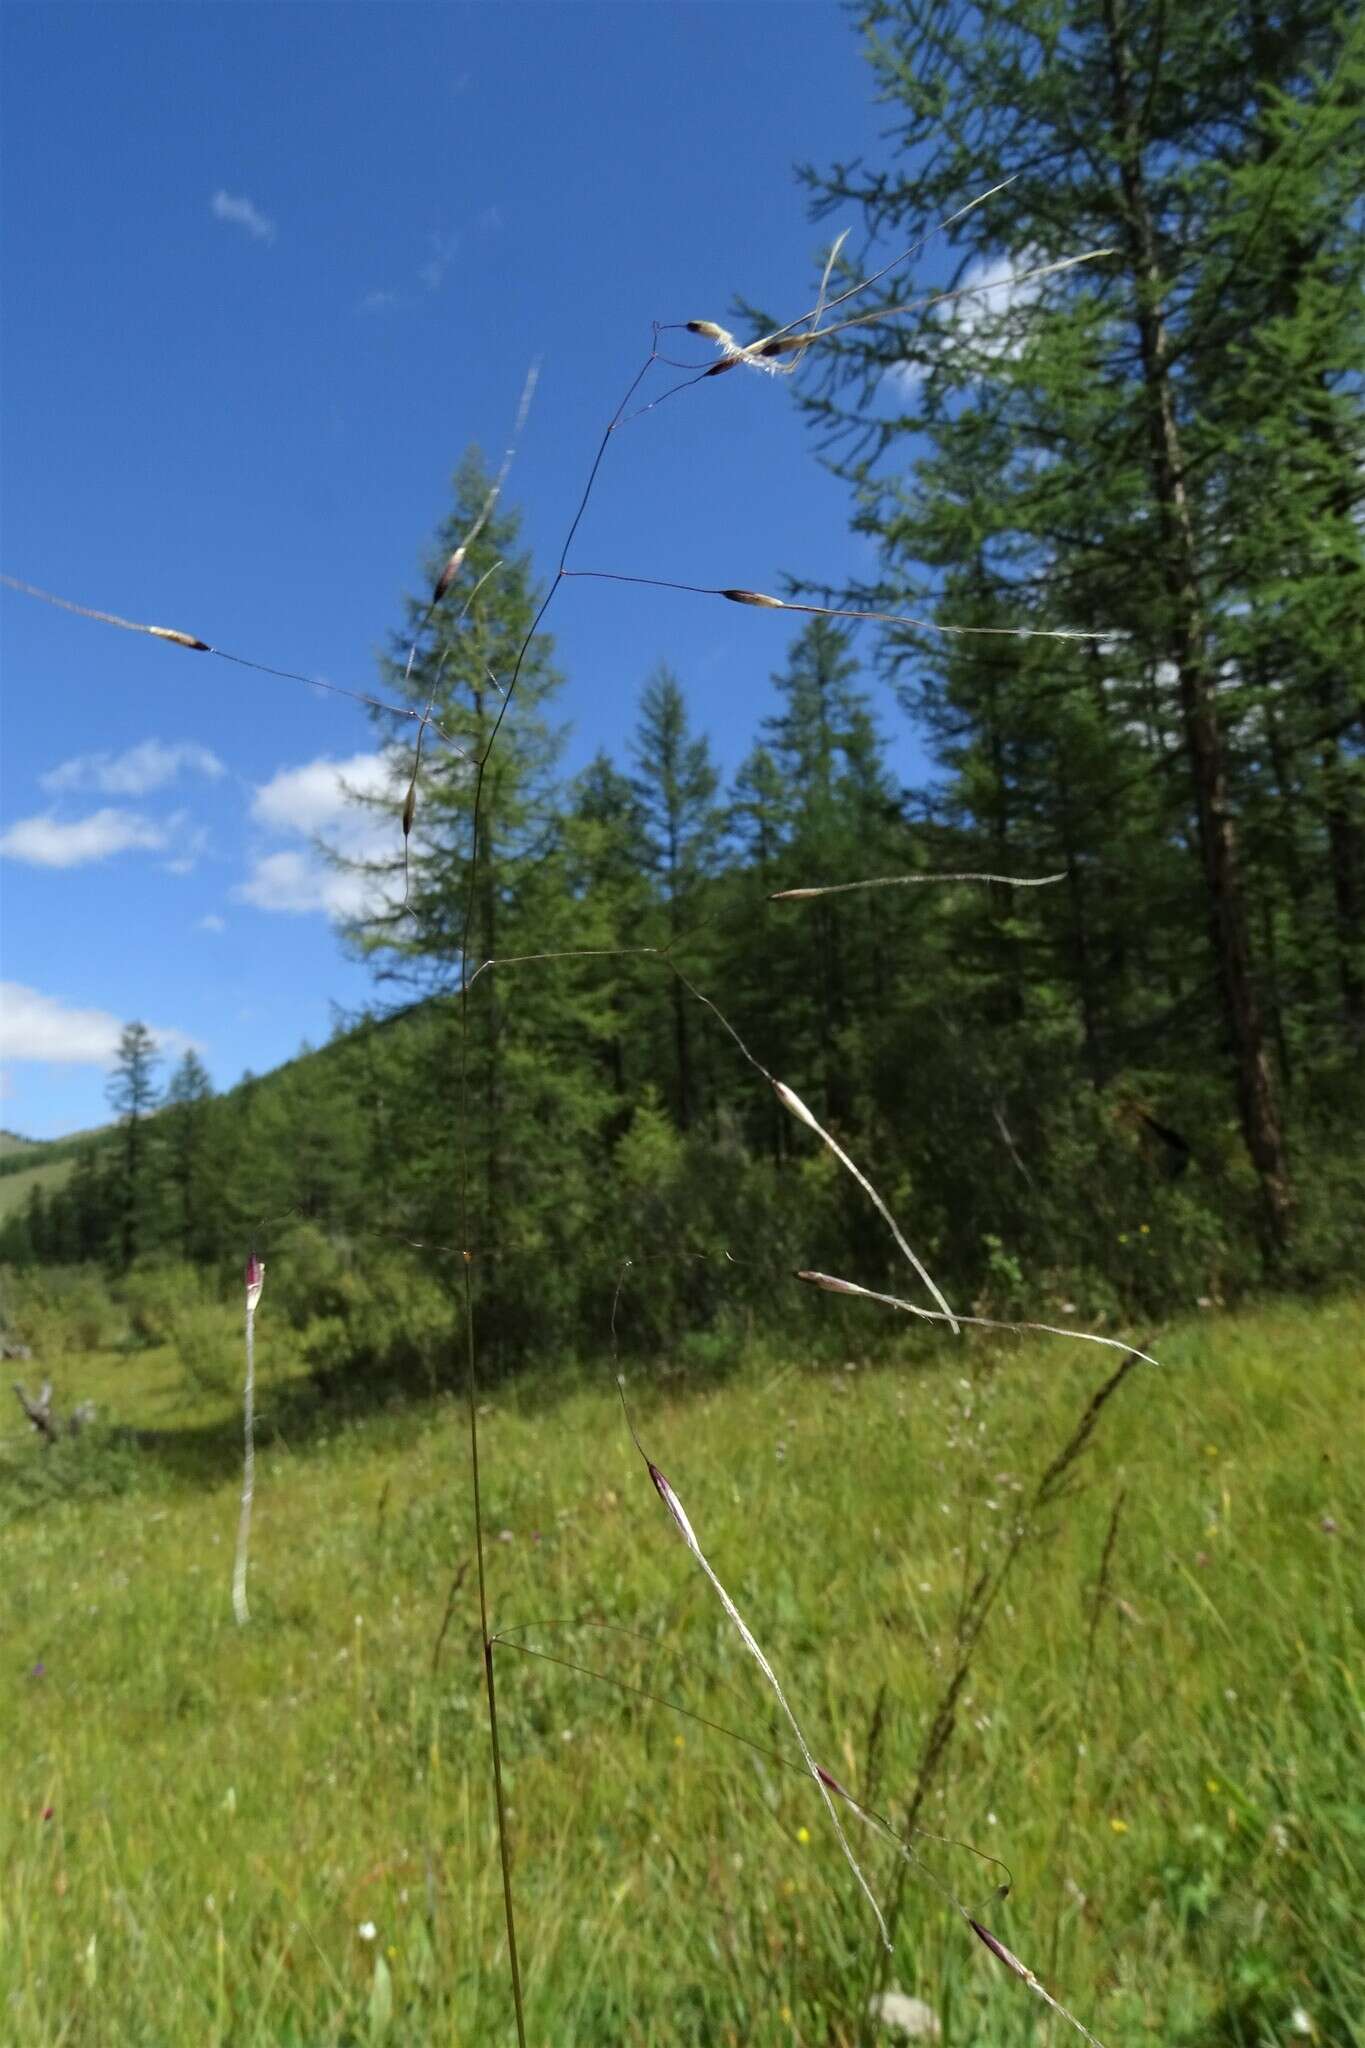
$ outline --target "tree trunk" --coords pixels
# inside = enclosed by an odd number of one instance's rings
[[[1169,656],[1178,676],[1181,709],[1194,794],[1211,944],[1216,962],[1224,1021],[1235,1069],[1237,1101],[1244,1140],[1260,1184],[1263,1244],[1268,1258],[1278,1257],[1289,1240],[1293,1198],[1285,1143],[1266,1050],[1264,1026],[1251,961],[1247,908],[1206,640],[1197,567],[1197,551],[1171,377],[1154,227],[1146,193],[1129,55],[1118,0],[1104,0],[1114,107],[1119,138],[1124,229],[1135,287],[1138,336],[1147,408],[1150,468],[1162,535],[1163,578],[1169,603]]]

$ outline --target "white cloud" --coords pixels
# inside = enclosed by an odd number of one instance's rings
[[[336,921],[344,921],[376,911],[388,898],[379,878],[332,869],[320,855],[296,850],[283,850],[258,858],[247,881],[233,892],[237,898],[261,910],[298,914],[321,911]]]
[[[399,812],[409,770],[406,758],[380,751],[340,759],[325,757],[280,772],[254,792],[251,818],[265,833],[310,841],[308,847],[271,851],[257,857],[247,880],[232,891],[235,897],[260,909],[295,914],[322,912],[338,922],[373,913],[395,901],[393,878],[335,869],[314,842],[320,840],[348,861],[392,863],[402,850]],[[387,799],[386,807],[374,810],[353,802],[348,792]]]
[[[23,984],[0,981],[0,1057],[10,1060],[105,1066],[112,1062],[125,1021],[105,1010],[77,1008]],[[178,1030],[149,1027],[160,1052],[172,1055],[191,1049],[202,1052],[204,1047]]]
[[[208,748],[190,740],[167,744],[153,737],[117,755],[97,752],[71,758],[39,777],[41,787],[53,793],[89,790],[104,794],[138,797],[174,781],[183,772],[194,772],[216,780],[225,773],[223,764]]]
[[[439,288],[458,250],[460,238],[457,233],[443,233],[437,232],[430,235],[429,239],[432,255],[419,269],[419,276],[426,289],[433,292]]]
[[[1048,259],[1036,250],[1025,250],[1015,257],[1001,256],[980,259],[967,267],[956,290],[962,295],[937,308],[926,325],[930,336],[936,331],[945,341],[972,352],[975,365],[1018,359],[1028,340],[1026,316],[1040,301],[1048,282],[1043,278],[1025,278],[1020,274],[1039,267]],[[927,375],[927,361],[909,360],[889,366],[883,378],[902,399],[912,399]]]
[[[1043,265],[1048,259],[1040,251],[1028,249],[1013,257],[1003,255],[975,262],[964,272],[959,289],[966,295],[947,305],[940,316],[943,324],[957,340],[974,347],[995,361],[1018,358],[1027,342],[1028,321],[1026,317],[1038,303],[1046,287],[1046,279],[1022,275]]]
[[[216,913],[207,913],[198,920],[196,929],[213,934],[221,934],[226,928],[226,922],[222,916]]]
[[[381,314],[395,309],[400,303],[397,292],[386,289],[374,289],[366,293],[361,300],[359,310],[368,314]]]
[[[394,757],[381,750],[340,759],[324,756],[292,769],[282,769],[255,791],[251,809],[252,820],[270,830],[309,837],[347,821],[368,820],[371,815],[352,805],[347,792],[369,796],[392,795],[399,772]]]
[[[168,843],[165,830],[141,814],[114,807],[106,807],[80,820],[63,822],[46,813],[16,821],[0,838],[0,854],[31,865],[60,869],[92,864],[129,850],[156,850]]]
[[[220,187],[214,194],[210,202],[211,211],[215,219],[242,227],[254,238],[270,243],[275,239],[276,230],[274,222],[263,215],[248,197],[231,195]]]

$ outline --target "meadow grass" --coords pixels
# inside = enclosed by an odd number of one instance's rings
[[[270,1323],[268,1288],[258,1321],[259,1432],[248,1629],[234,1626],[229,1595],[240,1473],[240,1415],[229,1396],[188,1382],[169,1348],[64,1360],[57,1392],[140,1434],[44,1451],[8,1418],[0,1474],[5,1553],[0,2029],[14,2045],[495,2043],[512,2037],[473,1577],[466,1424],[459,1402],[309,1415]],[[921,1857],[1109,2044],[1365,2041],[1365,1972],[1357,1938],[1365,1831],[1358,1657],[1365,1592],[1365,1315],[1354,1297],[1178,1324],[1155,1339],[1163,1368],[1129,1375],[1060,1505],[1021,1554],[979,1646],[923,1823],[1009,1862],[1014,1889],[966,1849],[921,1841]],[[911,1333],[898,1361],[831,1366],[751,1354],[726,1374],[631,1373],[632,1415],[777,1669],[821,1761],[892,1817],[904,1806],[952,1656],[963,1584],[1005,1546],[1016,1513],[1112,1361],[1058,1342]],[[496,1658],[529,2036],[538,2043],[850,2044],[858,2040],[878,1935],[809,1778],[645,1699],[501,1645]],[[538,1622],[519,1639],[793,1753],[773,1702],[654,1496],[604,1363],[494,1389],[480,1415],[493,1629]],[[949,2044],[1059,2041],[1064,2034],[918,1877],[910,1884],[891,1977],[933,2005]],[[892,1889],[894,1853],[860,1830],[857,1851],[880,1897]],[[1083,1677],[1106,1532],[1124,1494],[1094,1634],[1087,1704]]]

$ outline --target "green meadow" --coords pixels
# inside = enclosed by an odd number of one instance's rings
[[[1129,1372],[1052,1505],[1029,1522],[958,1691],[952,1729],[923,1794],[914,1866],[846,1811],[850,1840],[884,1907],[903,1889],[892,1963],[879,1978],[877,1928],[774,1701],[667,1516],[631,1439],[608,1359],[481,1393],[481,1459],[497,1671],[529,2039],[542,2044],[855,2044],[879,1986],[921,1997],[959,2048],[1078,2039],[976,1941],[942,1888],[993,1929],[1109,2048],[1365,2040],[1365,1799],[1359,1658],[1365,1589],[1365,1320],[1359,1295],[1134,1330],[1162,1362]],[[0,1450],[3,1547],[0,2031],[13,2048],[286,2048],[386,2042],[476,2048],[513,2039],[473,1573],[467,1418],[457,1395],[398,1405],[320,1399],[271,1323],[269,1277],[257,1324],[260,1421],[247,1628],[235,1626],[229,1599],[241,1456],[236,1313],[220,1308],[192,1375],[174,1345],[75,1352],[51,1363],[60,1407],[93,1398],[100,1421],[86,1436],[44,1451],[13,1404]],[[941,1335],[872,1360],[752,1354],[626,1374],[632,1419],[782,1681],[817,1757],[887,1817],[904,1812],[955,1657],[966,1590],[1003,1560],[1021,1513],[1118,1355],[1079,1343]]]

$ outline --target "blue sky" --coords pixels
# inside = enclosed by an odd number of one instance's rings
[[[8,573],[102,609],[191,631],[215,645],[366,691],[468,442],[502,450],[530,362],[541,360],[539,388],[508,489],[539,567],[552,566],[605,421],[648,347],[651,319],[725,318],[741,295],[789,317],[809,304],[819,249],[842,221],[812,226],[792,165],[882,154],[870,72],[841,10],[803,0],[537,5],[26,5],[3,8],[5,321],[1,565]],[[338,763],[363,778],[378,735],[357,705],[91,623],[4,591],[0,854],[7,1060],[0,1124],[41,1137],[104,1121],[108,1050],[121,1020],[142,1016],[173,1054],[193,1043],[220,1087],[275,1064],[370,994],[368,976],[341,948],[308,832],[338,833]],[[788,572],[840,576],[868,567],[842,488],[819,468],[783,380],[733,375],[642,421],[614,444],[574,558],[579,565],[770,589]],[[694,598],[580,582],[562,589],[552,614],[575,766],[602,744],[624,755],[642,681],[661,657],[673,664],[728,770],[750,744],[792,632],[786,620]],[[889,703],[883,718],[904,774],[923,772],[914,739]]]

